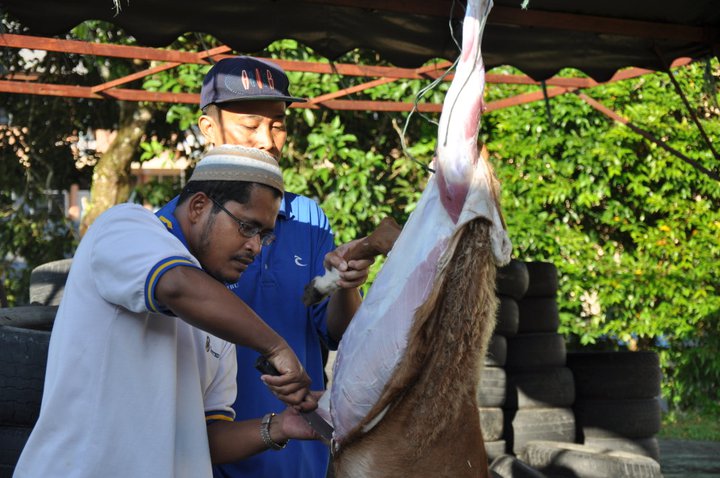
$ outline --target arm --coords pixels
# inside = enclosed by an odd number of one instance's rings
[[[386,217],[381,222],[379,226],[367,237],[355,240],[340,246],[334,251],[327,254],[323,263],[327,271],[334,267],[339,273],[340,280],[336,284],[341,288],[333,294],[328,305],[328,333],[333,340],[339,341],[361,303],[361,298],[357,288],[367,280],[369,269],[377,255],[387,255],[392,248],[400,233],[401,228],[392,217]]]
[[[219,464],[232,462],[240,460],[268,449],[261,437],[260,430],[261,418],[239,422],[235,422],[220,420],[208,425],[208,437],[212,463]],[[288,408],[272,419],[269,429],[272,441],[279,444],[291,439],[315,439],[319,438],[297,411],[292,408]]]
[[[325,258],[325,266],[327,270],[333,267],[338,270],[341,279],[336,283],[341,287],[330,296],[327,312],[327,323],[328,333],[333,340],[339,342],[362,301],[358,288],[367,280],[370,265],[374,262],[374,259],[365,259],[345,261],[342,256],[355,241],[351,242],[340,246],[335,250],[327,254]]]
[[[291,405],[300,405],[302,409],[309,410],[315,407],[315,400],[308,394],[310,380],[294,353],[283,339],[266,324],[241,300],[233,294],[222,284],[208,275],[202,270],[190,267],[176,267],[164,273],[159,280],[155,289],[155,295],[158,300],[185,321],[194,326],[233,343],[251,348],[266,356],[281,374],[266,381],[271,390],[282,400]]]

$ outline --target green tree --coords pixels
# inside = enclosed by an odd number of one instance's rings
[[[717,182],[621,125],[611,121],[571,94],[550,101],[551,119],[541,103],[501,110],[485,116],[483,131],[503,185],[504,208],[517,257],[526,260],[547,260],[556,264],[561,274],[562,331],[574,345],[609,348],[652,349],[660,352],[665,374],[664,391],[675,405],[717,407],[720,378],[719,340],[720,292],[717,270],[720,260],[720,188]],[[593,97],[716,172],[720,165],[707,148],[665,73],[658,73],[590,90]],[[718,63],[699,63],[677,70],[676,75],[710,138],[720,138],[720,111],[717,107]],[[525,90],[519,87],[490,89],[490,99]]]
[[[716,269],[720,261],[720,189],[717,182],[621,125],[614,123],[571,94],[550,99],[550,116],[542,102],[487,113],[482,120],[481,138],[487,145],[503,187],[503,204],[516,258],[523,260],[545,260],[557,264],[561,274],[561,330],[572,347],[650,349],[660,351],[665,374],[664,393],[675,405],[717,407],[720,376],[720,296]],[[435,148],[436,125],[419,115],[412,117],[406,132],[407,153],[398,137],[408,114],[295,109],[288,113],[290,137],[281,161],[288,190],[316,198],[326,210],[340,243],[368,233],[387,214],[403,223],[414,207],[429,175],[422,165],[430,162]],[[8,107],[18,128],[3,128],[0,168],[2,223],[0,231],[5,283],[14,301],[21,301],[23,287],[9,285],[8,258],[23,256],[30,265],[70,255],[76,238],[58,213],[56,220],[48,219],[51,209],[44,208],[47,190],[66,189],[71,181],[91,185],[88,169],[77,171],[67,137],[97,126],[118,128],[122,107],[114,102],[10,95]],[[590,95],[709,168],[719,170],[720,164],[709,152],[665,73],[659,73],[590,89]],[[134,105],[151,110],[151,117],[142,127],[146,134],[112,171],[127,172],[128,158],[144,160],[176,145],[178,135],[191,134],[200,110],[194,105]],[[61,83],[96,84],[150,65],[49,54],[35,68],[45,82],[63,77]],[[720,111],[717,105],[719,68],[716,60],[679,69],[675,73],[709,136],[716,141],[720,136]],[[130,85],[154,91],[198,91],[208,65],[183,65]],[[310,97],[333,92],[367,80],[290,71],[294,94]],[[428,82],[401,80],[350,96],[354,99],[385,99],[411,101]],[[281,40],[254,54],[285,59],[325,61],[293,40]],[[108,205],[135,193],[158,206],[178,192],[179,184],[162,183],[116,194]],[[77,37],[113,42],[124,35],[113,27],[91,22],[75,30]],[[178,38],[171,48],[198,51],[220,45],[213,37],[191,34]],[[489,85],[486,100],[491,101],[538,89],[532,86]],[[336,60],[343,63],[384,64],[374,53],[353,51]],[[21,71],[22,59],[5,49],[2,64]],[[428,92],[427,101],[441,102],[448,83]],[[564,71],[563,76],[583,76],[575,71]],[[201,144],[190,155],[198,158]]]

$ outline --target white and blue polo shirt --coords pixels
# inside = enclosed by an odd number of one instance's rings
[[[40,416],[16,467],[15,477],[55,477],[59,478],[134,477],[198,478],[212,475],[204,411],[227,418],[234,416],[228,404],[236,400],[234,346],[167,314],[154,297],[155,285],[165,272],[179,266],[200,267],[173,226],[168,228],[151,212],[137,205],[123,204],[111,208],[99,217],[84,236],[76,252],[52,332]]]

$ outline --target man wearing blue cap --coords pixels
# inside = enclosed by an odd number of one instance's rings
[[[341,257],[346,245],[335,250],[333,234],[326,216],[314,200],[285,191],[275,227],[276,240],[249,266],[239,281],[229,287],[284,338],[299,357],[312,381],[311,389],[320,389],[323,384],[322,346],[334,350],[362,300],[357,287],[366,281],[371,261],[346,261]],[[283,70],[273,63],[253,57],[242,56],[221,60],[208,73],[203,84],[200,106],[203,112],[198,124],[206,140],[212,144],[236,144],[261,149],[278,159],[286,140],[285,109],[293,102],[306,101],[288,94],[289,81]],[[248,477],[299,478],[316,478],[325,476],[329,457],[328,447],[320,441],[297,441],[291,440],[280,454],[264,453],[232,464],[215,467],[215,477],[233,478]],[[233,406],[237,421],[279,411],[285,407],[258,379],[258,372],[253,368],[254,356],[251,351],[237,347],[238,365],[237,382],[247,393]],[[313,277],[324,274],[325,266],[332,266],[340,271],[339,290],[322,303],[307,307],[302,302],[303,288]]]

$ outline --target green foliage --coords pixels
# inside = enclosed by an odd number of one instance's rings
[[[159,177],[142,184],[138,184],[135,188],[131,198],[131,202],[146,204],[154,208],[159,208],[165,205],[168,201],[176,196],[181,192],[183,185],[180,178],[172,177]]]
[[[661,428],[658,437],[672,439],[712,441],[720,441],[720,416],[717,412],[713,413],[703,413],[696,411],[680,411],[674,410],[664,415]]]
[[[503,206],[516,257],[525,260],[548,260],[560,269],[561,329],[572,347],[652,349],[660,352],[664,373],[663,392],[674,406],[717,408],[720,373],[720,285],[716,275],[720,257],[720,189],[718,183],[620,124],[614,123],[570,93],[550,99],[549,114],[543,101],[485,113],[481,133],[503,187]],[[435,147],[436,115],[411,117],[405,137],[408,157],[399,136],[409,115],[405,113],[379,113],[300,108],[288,112],[289,139],[281,161],[288,190],[316,198],[327,213],[340,243],[367,234],[388,214],[402,224],[416,205],[428,175],[422,165],[430,163]],[[6,285],[8,276],[7,257],[24,257],[29,265],[65,256],[74,242],[69,228],[39,205],[46,200],[41,191],[68,188],[70,182],[89,183],[87,168],[79,173],[65,139],[92,126],[113,127],[118,115],[114,102],[6,95],[19,130],[4,130],[0,168],[1,235]],[[659,73],[593,88],[586,93],[707,167],[719,171],[720,163],[709,151],[666,75]],[[50,53],[36,67],[43,81],[93,85],[154,65],[124,63],[118,59],[66,56]],[[717,87],[720,71],[716,59],[708,66],[696,64],[676,70],[678,80],[717,150],[720,128]],[[137,159],[144,159],[175,149],[180,135],[192,134],[199,112],[196,105],[160,105]],[[209,65],[185,65],[149,76],[131,86],[156,91],[197,92]],[[315,97],[365,83],[368,79],[290,72],[293,95]],[[400,80],[346,96],[342,99],[411,101],[429,83],[424,80]],[[257,55],[322,62],[314,52],[292,40],[279,40]],[[157,206],[176,194],[180,183],[159,181],[137,187],[135,195]],[[76,36],[97,41],[134,42],[117,29],[97,22],[75,28]],[[486,102],[540,89],[529,85],[488,85]],[[212,48],[220,43],[209,36],[184,35],[171,47],[195,51]],[[352,51],[335,61],[341,63],[384,64],[373,52]],[[11,48],[0,52],[10,72],[27,70]],[[442,102],[447,82],[426,94],[423,101]],[[195,158],[201,146],[198,141],[189,155]],[[583,76],[580,72],[567,70],[562,76]],[[15,287],[11,293],[18,298],[23,289]],[[506,66],[493,72],[516,71]]]
[[[551,123],[542,102],[501,110],[485,115],[483,132],[503,186],[504,209],[516,256],[525,260],[547,260],[556,263],[561,274],[562,331],[575,346],[649,348],[660,351],[665,374],[664,392],[675,406],[717,407],[720,378],[719,340],[720,288],[717,271],[720,260],[720,188],[717,182],[618,123],[612,122],[571,94],[550,99]],[[659,73],[591,89],[589,95],[710,169],[720,170],[720,163],[711,154],[665,74]],[[716,107],[718,64],[712,66],[715,79],[712,94],[708,96],[702,63],[679,69],[676,75],[710,138],[720,138],[720,110]],[[524,91],[523,87],[490,89],[490,99]]]

